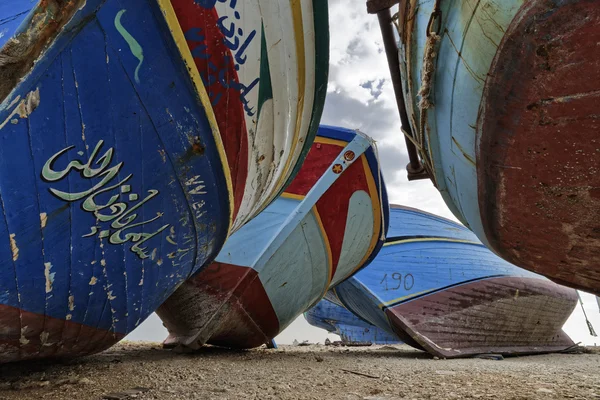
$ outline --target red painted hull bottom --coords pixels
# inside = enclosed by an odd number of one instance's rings
[[[46,358],[68,358],[92,354],[105,350],[122,339],[123,335],[64,320],[20,310],[16,308],[0,304],[0,363]],[[15,325],[13,321],[21,321],[20,325]]]
[[[479,116],[477,133],[479,147],[477,157],[480,214],[487,240],[493,250],[506,260],[518,266],[544,275],[561,284],[600,294],[600,142],[600,53],[600,7],[597,0],[560,1],[532,0],[526,2],[507,30],[488,74]]]
[[[198,349],[207,343],[214,345],[235,348],[254,348],[266,343],[279,333],[279,322],[255,269],[215,262],[193,278],[185,282],[157,311],[169,333],[169,337],[164,341],[164,346],[182,351]]]
[[[409,336],[424,349],[434,355],[445,358],[465,357],[485,353],[495,353],[509,355],[545,353],[564,350],[575,343],[562,331],[562,327],[574,309],[577,303],[576,292],[543,279],[517,277],[507,277],[482,280],[446,289],[387,309],[386,313],[393,328],[400,337]]]

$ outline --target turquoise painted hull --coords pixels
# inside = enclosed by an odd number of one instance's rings
[[[509,262],[547,276],[560,283],[598,293],[600,289],[600,237],[597,232],[600,222],[599,174],[600,154],[597,148],[597,133],[600,126],[600,55],[596,47],[600,34],[600,3],[588,0],[509,0],[500,2],[489,0],[459,0],[441,1],[438,16],[434,16],[436,0],[402,2],[398,23],[401,27],[399,48],[400,66],[404,93],[395,93],[405,99],[412,132],[418,143],[421,159],[448,206],[457,218],[472,230],[480,240]]]

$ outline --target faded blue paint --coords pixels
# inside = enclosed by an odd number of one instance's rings
[[[329,278],[328,270],[332,267],[329,264],[325,242],[314,214],[312,212],[307,215],[296,225],[294,230],[278,248],[271,258],[264,265],[257,265],[255,269],[259,271],[259,277],[279,321],[281,330],[295,319],[302,312],[308,308],[326,291]]]
[[[0,137],[0,294],[0,304],[121,334],[127,334],[149,315],[187,278],[216,256],[226,238],[229,221],[229,198],[223,169],[207,118],[162,15],[155,2],[137,1],[128,4],[128,29],[148,53],[143,65],[153,73],[144,75],[145,86],[138,87],[133,84],[139,60],[126,51],[128,45],[113,23],[124,2],[90,0],[74,17],[28,74],[0,106],[0,125],[27,98],[38,99],[26,115],[4,125]],[[42,179],[42,171],[46,162],[58,153],[53,171],[60,171],[77,161],[99,171],[87,174],[73,169],[61,179]],[[94,213],[82,210],[84,199],[60,198],[56,193],[83,193],[92,189],[96,193]],[[206,148],[202,156],[190,156],[191,131]],[[46,293],[45,263],[51,263],[54,276],[51,290]],[[130,212],[102,223],[101,218],[118,212],[123,206]],[[102,231],[116,232],[119,224],[126,228],[119,236],[105,237]],[[95,159],[91,160],[93,151],[102,140],[102,148]],[[201,183],[205,194],[195,194],[193,189]],[[116,174],[109,180],[108,170],[114,167]]]
[[[237,231],[225,244],[223,248],[217,257],[216,261],[229,264],[249,267],[255,265],[261,254],[259,250],[267,247],[277,231],[292,212],[293,210],[297,208],[300,201],[281,197],[250,221],[241,229]],[[258,236],[257,232],[262,232]]]
[[[441,40],[438,47],[431,99],[434,105],[427,113],[426,122],[429,128],[431,153],[438,187],[447,205],[458,219],[473,230],[481,240],[486,240],[481,221],[478,198],[476,161],[477,157],[477,122],[485,81],[498,46],[506,29],[524,2],[523,0],[496,1],[492,0],[454,0],[441,3],[442,15]],[[413,28],[409,35],[410,50],[405,44],[400,44],[400,54],[402,74],[407,92],[406,96],[409,113],[415,116],[412,132],[419,132],[420,118],[418,104],[420,99],[417,94],[421,86],[423,61],[427,39],[426,30],[435,0],[418,1]]]
[[[348,144],[302,200],[280,197],[255,218],[231,236],[215,261],[252,268],[256,270],[278,318],[281,331],[299,315],[321,299],[329,288],[329,265],[324,239],[313,211],[315,204],[343,173],[335,174],[332,170],[333,165],[342,163],[344,172],[353,163],[344,160],[344,154],[350,150],[356,154],[353,162],[357,162],[364,152],[374,177],[379,173],[379,165],[370,138],[359,132],[326,126],[320,126],[318,136],[347,142]],[[371,237],[365,230],[372,232],[374,223],[371,201],[366,201],[363,195],[355,193],[351,198],[344,241],[346,245],[345,252],[341,254],[338,266],[341,272],[348,271],[349,267],[341,263],[350,263],[352,270],[361,267],[360,260],[366,255]],[[355,245],[354,252],[349,250],[348,242],[362,235],[370,240],[365,247],[363,237]],[[382,200],[387,204],[387,194],[383,182],[375,182]],[[384,207],[382,229],[385,234],[389,214],[388,207]],[[384,242],[380,239],[369,259],[373,258]]]
[[[344,342],[349,343],[395,344],[402,343],[396,335],[380,329],[356,316],[341,306],[324,299],[319,302],[316,306],[304,313],[305,319],[312,325],[324,329],[341,337]]]

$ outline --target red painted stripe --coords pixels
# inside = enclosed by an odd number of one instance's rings
[[[240,96],[240,91],[233,88],[227,88],[219,82],[219,71],[226,82],[240,83],[235,66],[234,59],[230,50],[224,43],[224,36],[218,26],[219,17],[215,9],[207,9],[198,5],[194,0],[172,0],[172,4],[193,56],[197,68],[204,82],[209,93],[229,164],[234,192],[234,219],[238,212],[242,201],[248,173],[248,140],[245,119],[245,113]],[[215,106],[215,99],[219,100]]]
[[[255,270],[251,268],[238,266],[224,263],[214,262],[199,274],[192,279],[193,284],[222,301],[226,300],[226,305],[221,307],[219,315],[213,316],[219,320],[218,327],[211,337],[208,343],[249,348],[258,346],[279,334],[279,321],[268,296]]]
[[[123,335],[73,322],[21,310],[17,308],[5,305],[0,305],[0,362],[9,362],[52,357],[68,357],[81,356],[99,352],[108,348],[124,337]]]
[[[328,237],[332,254],[332,275],[335,274],[339,260],[344,236],[350,198],[356,191],[362,190],[369,193],[369,189],[366,174],[372,171],[365,171],[361,158],[355,161],[325,193],[316,204],[323,226]],[[344,147],[339,145],[332,144],[314,143],[309,152],[305,161],[296,178],[286,190],[287,194],[306,195],[339,155]]]

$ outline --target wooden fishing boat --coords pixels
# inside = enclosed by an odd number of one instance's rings
[[[165,342],[166,346],[195,349],[207,343],[236,348],[251,348],[267,343],[303,312],[318,302],[330,287],[334,286],[368,263],[381,247],[387,225],[387,207],[383,208],[387,197],[372,140],[362,133],[333,127],[322,126],[304,164],[295,179],[282,195],[259,215],[230,237],[214,263],[184,283],[157,311],[170,334]]]
[[[418,210],[392,205],[390,212],[390,225],[386,242],[374,261],[367,267],[336,287],[327,298],[343,306],[361,318],[384,330],[392,330],[405,343],[440,357],[463,357],[481,353],[526,354],[560,351],[574,345],[571,340],[561,329],[577,304],[577,294],[575,290],[556,284],[543,277],[511,265],[495,255],[479,242],[474,234],[459,224]]]
[[[340,336],[343,343],[348,345],[365,344],[397,344],[402,343],[398,337],[394,334],[383,330],[361,319],[343,307],[332,302],[324,298],[314,307],[304,313],[305,318],[309,324]]]
[[[260,5],[256,2],[173,0],[91,0],[30,2],[11,0],[0,2],[0,280],[0,362],[43,357],[75,356],[103,350],[133,330],[184,281],[214,259],[228,236],[273,200],[295,173],[316,134],[326,90],[328,59],[327,2],[303,0],[286,4]]]
[[[413,177],[430,177],[455,215],[476,233],[481,240],[507,261],[547,276],[559,283],[600,294],[600,176],[597,172],[600,160],[597,132],[600,125],[600,53],[596,50],[600,37],[600,3],[592,0],[552,1],[539,0],[391,1],[369,0],[369,10],[379,14],[403,125],[412,157],[409,169]],[[388,8],[393,3],[400,3],[399,11],[392,19]],[[397,50],[392,23],[398,27],[400,39]]]

